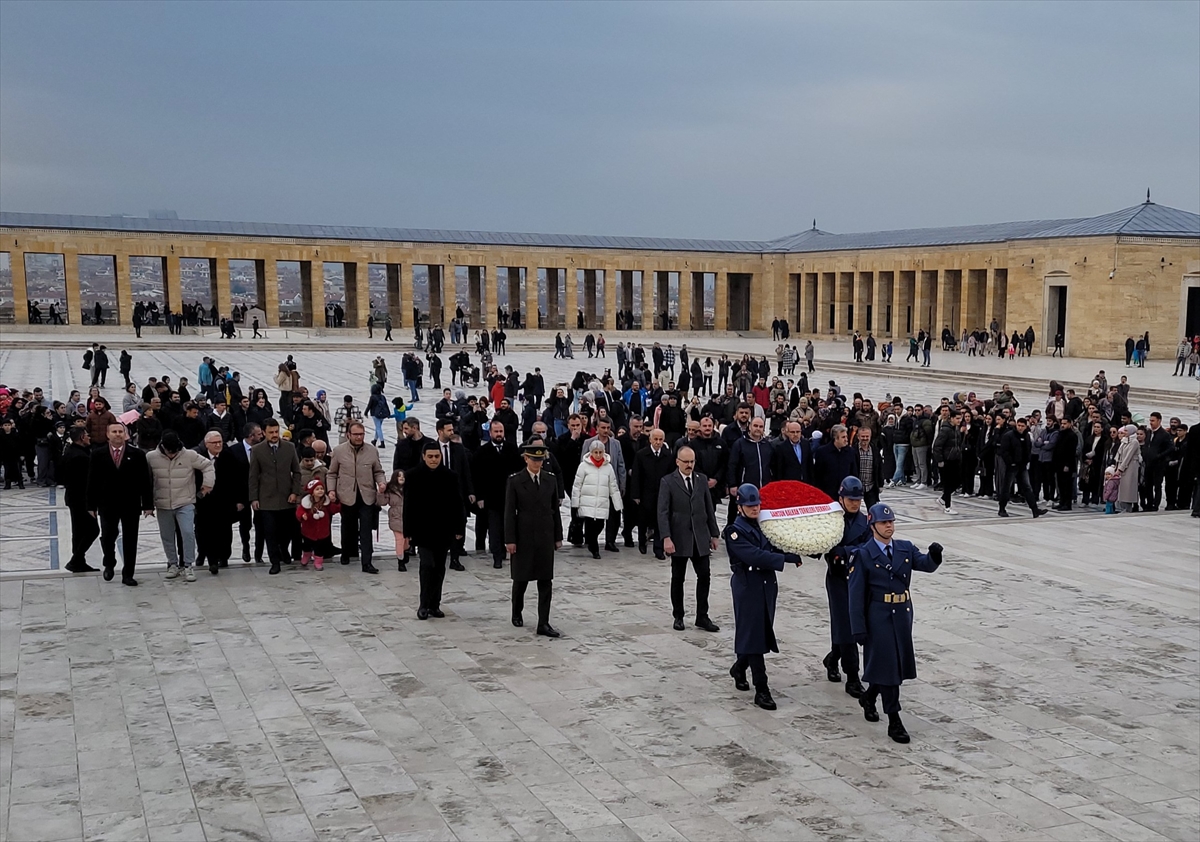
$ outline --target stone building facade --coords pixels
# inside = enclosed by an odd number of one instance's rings
[[[922,329],[959,333],[997,323],[1008,333],[1034,327],[1039,351],[1050,351],[1055,333],[1063,332],[1068,355],[1109,357],[1130,336],[1149,332],[1159,347],[1172,346],[1185,334],[1200,333],[1200,215],[1149,203],[1093,218],[838,235],[814,229],[774,241],[712,241],[256,224],[0,213],[0,252],[7,252],[11,266],[13,321],[28,323],[27,259],[32,255],[60,255],[67,321],[78,324],[88,307],[80,289],[79,260],[82,255],[110,256],[116,292],[115,321],[127,325],[132,319],[131,259],[157,263],[165,306],[175,311],[182,305],[181,260],[207,260],[212,303],[222,316],[231,313],[230,260],[252,264],[256,299],[271,327],[280,323],[279,263],[299,266],[302,325],[324,326],[325,264],[341,264],[347,326],[365,327],[372,300],[368,273],[386,274],[386,293],[377,304],[376,318],[390,313],[396,328],[446,321],[460,305],[472,326],[496,326],[500,298],[525,314],[540,312],[546,329],[574,328],[579,317],[589,329],[613,331],[625,320],[617,314],[638,311],[626,328],[766,332],[775,318],[787,318],[794,336],[844,336],[856,331],[901,339]],[[414,312],[414,272],[427,287],[422,308]],[[465,301],[455,295],[465,280]]]

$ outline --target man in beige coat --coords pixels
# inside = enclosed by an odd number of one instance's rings
[[[362,572],[378,574],[372,562],[373,543],[372,532],[377,514],[377,494],[382,494],[386,489],[385,477],[376,446],[365,447],[365,427],[360,421],[353,421],[347,427],[347,441],[334,448],[326,481],[331,501],[341,502],[341,563],[348,566],[355,544],[359,547]]]
[[[181,563],[186,582],[194,581],[195,540],[194,531],[196,493],[203,497],[215,486],[215,470],[212,462],[190,449],[184,448],[178,435],[172,430],[163,434],[160,446],[145,457],[152,475],[154,504],[161,539],[168,566],[165,578],[173,579],[179,576]],[[177,554],[176,538],[177,530],[182,541],[182,558]],[[197,493],[196,472],[201,474],[200,489]]]

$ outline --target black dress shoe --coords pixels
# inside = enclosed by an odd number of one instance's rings
[[[465,568],[459,561],[455,560],[450,563],[449,568],[456,571],[465,571]]]
[[[859,705],[863,708],[865,720],[869,722],[878,722],[880,718],[874,699],[869,698],[865,695],[859,699]]]
[[[701,617],[696,619],[695,626],[700,629],[709,632],[718,632],[720,628],[707,617]]]
[[[378,574],[379,570],[371,563],[367,563],[362,566],[362,572],[370,574]]]
[[[417,610],[417,618],[420,620],[427,620],[429,616],[429,612],[426,608],[422,607]]]
[[[777,706],[771,695],[769,690],[763,689],[756,692],[754,699],[754,704],[759,707],[766,710],[776,710]]]
[[[618,546],[614,543],[605,543],[604,549],[609,552],[619,552],[620,550]]]
[[[735,665],[729,671],[731,676],[734,680],[736,689],[740,691],[748,691],[750,686],[746,679],[746,670],[740,669]]]
[[[210,565],[209,570],[212,575],[219,575],[219,566],[215,565]]]
[[[279,564],[275,562],[272,562],[269,571],[268,571],[270,575],[276,575],[281,572],[281,568]]]
[[[647,547],[645,543],[639,543],[638,549],[641,554],[647,554]]]
[[[560,637],[560,633],[548,624],[539,624],[536,631],[537,635],[545,636],[553,638],[557,638]]]
[[[228,561],[219,562],[219,567],[222,568],[227,568],[228,566]]]
[[[861,698],[865,691],[857,675],[848,675],[845,687],[845,692],[853,698]]]
[[[440,619],[445,617],[445,613],[439,609],[441,608],[437,608],[428,610],[429,616]]]
[[[512,619],[512,623],[514,627],[523,627],[523,618],[521,614],[513,614]]]
[[[493,565],[494,569],[502,569],[503,565],[503,561],[494,561]]]
[[[910,737],[903,724],[898,714],[889,714],[888,736],[897,743],[906,744],[910,742]]]
[[[665,554],[663,553],[656,552],[654,555],[657,560],[665,560]]]
[[[68,563],[65,567],[66,570],[76,573],[94,572],[98,569],[84,562],[77,564]]]
[[[138,586],[138,582],[134,578],[130,577],[129,578],[123,577],[122,580],[122,585],[134,587]]]
[[[242,559],[244,563],[251,563],[251,556],[249,550],[244,550],[242,555]]]
[[[259,558],[255,558],[255,564],[263,564],[266,562],[260,556]]]
[[[624,539],[624,546],[631,549],[634,545],[633,539]],[[606,545],[606,549],[609,547]]]
[[[406,562],[402,560],[398,560],[397,563],[399,572],[407,572],[407,566]]]
[[[998,516],[1001,517],[1006,518],[1010,517],[1009,513],[1006,510],[1002,509],[998,511]]]
[[[1043,508],[1035,508],[1032,515],[1035,519],[1039,517],[1048,513],[1048,510]]]
[[[677,631],[685,631],[685,626],[684,622],[682,618],[675,618],[673,625],[673,629]]]
[[[106,566],[103,572],[103,579],[106,581],[110,581],[114,578],[115,568]]]
[[[340,564],[343,565],[349,565],[350,563],[350,558],[344,556],[340,558]]]
[[[828,682],[841,682],[841,676],[838,670],[838,659],[836,654],[832,652],[825,656],[822,662],[826,669]]]
[[[597,550],[592,550],[591,555],[593,559],[601,559],[601,555],[599,551]]]

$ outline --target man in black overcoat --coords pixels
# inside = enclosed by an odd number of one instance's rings
[[[522,448],[526,468],[508,477],[504,511],[504,537],[506,548],[511,555],[512,597],[512,621],[514,626],[523,627],[524,597],[529,581],[538,581],[538,617],[537,634],[553,638],[561,635],[549,623],[555,551],[562,546],[563,534],[555,477],[542,468],[548,452],[544,444],[530,444]]]

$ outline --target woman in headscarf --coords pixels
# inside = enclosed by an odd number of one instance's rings
[[[1130,512],[1139,500],[1139,477],[1142,463],[1141,448],[1136,437],[1137,427],[1132,424],[1122,427],[1118,435],[1120,441],[1115,462],[1120,483],[1117,505],[1122,512]]]

